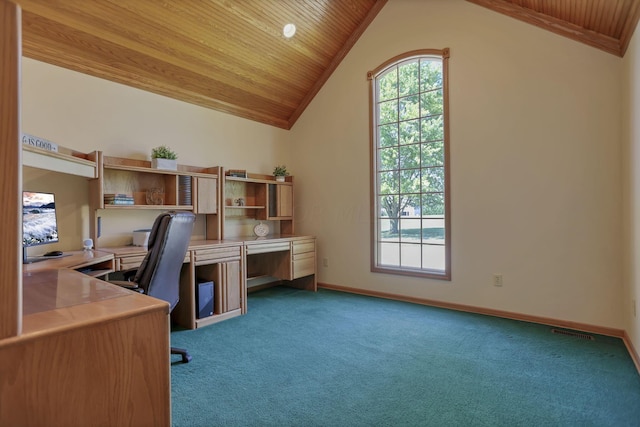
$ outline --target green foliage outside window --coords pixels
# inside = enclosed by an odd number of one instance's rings
[[[409,206],[424,215],[444,215],[444,136],[442,66],[440,61],[417,60],[416,59],[393,68],[378,79],[379,84],[378,153],[379,157],[378,168],[380,172],[378,193],[384,196],[380,199],[381,216],[389,217],[391,222],[391,234],[398,233],[398,225],[401,214]]]

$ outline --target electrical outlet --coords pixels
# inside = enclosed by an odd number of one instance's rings
[[[493,275],[493,285],[496,286],[500,287],[503,286],[503,275],[498,273],[497,273]]]
[[[323,267],[329,267],[329,265],[328,258],[323,258]]]

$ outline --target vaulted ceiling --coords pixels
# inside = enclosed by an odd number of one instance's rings
[[[27,57],[281,128],[289,130],[338,65],[388,0],[47,0],[15,0],[22,8],[23,55]],[[640,0],[466,0],[495,11],[549,30],[622,57],[640,17]],[[283,25],[294,23],[298,29],[293,38],[283,37]]]
[[[286,129],[290,128],[362,33],[384,5],[386,0],[37,0],[16,0],[22,9],[23,55],[45,62]],[[289,39],[283,36],[283,26],[288,23],[296,24],[296,35]]]

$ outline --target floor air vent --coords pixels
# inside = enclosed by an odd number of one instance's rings
[[[595,338],[591,335],[574,331],[558,329],[554,328],[550,330],[552,333],[557,334],[565,335],[588,340],[595,340]]]

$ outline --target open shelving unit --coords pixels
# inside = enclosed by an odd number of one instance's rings
[[[97,177],[89,182],[91,223],[89,233],[98,247],[99,237],[98,210],[183,210],[206,215],[207,225],[207,237],[214,239],[220,237],[220,218],[218,211],[220,194],[219,183],[222,167],[202,167],[179,165],[177,170],[170,170],[151,168],[151,161],[105,156],[101,152],[97,152]],[[110,203],[104,199],[114,195],[121,195],[132,202],[122,202],[118,204]]]
[[[270,229],[277,234],[285,234],[290,235],[294,234],[293,217],[293,177],[288,176],[284,182],[276,181],[273,176],[257,174],[247,174],[247,177],[225,176],[222,196],[224,215],[224,224],[229,225],[234,221],[269,221]],[[228,232],[223,232],[224,237],[238,237]]]

